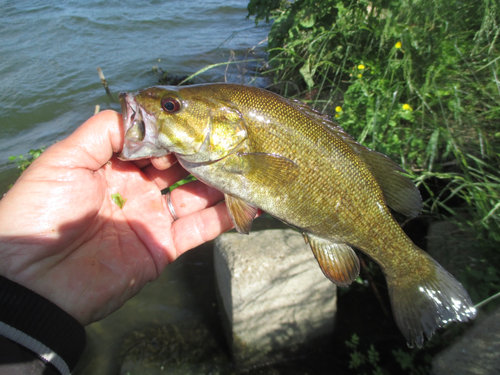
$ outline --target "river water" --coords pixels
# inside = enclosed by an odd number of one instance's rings
[[[49,1],[0,1],[0,194],[4,193],[20,173],[15,163],[8,161],[9,156],[27,154],[28,150],[50,145],[66,136],[94,113],[96,105],[103,109],[121,110],[116,99],[118,91],[133,90],[157,84],[158,78],[151,70],[156,66],[177,75],[189,75],[208,65],[228,61],[234,57],[239,60],[265,57],[264,47],[269,28],[266,24],[255,25],[253,19],[246,19],[248,0],[199,0],[133,1],[129,0]],[[170,323],[210,320],[210,326],[216,325],[218,320],[215,304],[211,249],[198,250],[169,266],[157,283],[152,283],[141,293],[118,312],[87,328],[88,344],[76,373],[87,375],[119,373],[122,339],[133,332],[142,332],[144,326],[155,323],[166,327]],[[252,75],[242,75],[244,68],[251,68],[255,63],[233,64],[227,73],[225,67],[209,70],[198,77],[196,82],[219,82],[228,79],[233,82],[248,82]],[[114,100],[107,96],[96,71],[96,67],[101,67],[108,81]]]
[[[48,146],[63,138],[94,113],[95,106],[120,110],[119,104],[107,97],[95,68],[101,67],[114,96],[120,91],[134,90],[156,84],[157,76],[151,72],[154,65],[177,75],[189,75],[208,65],[228,61],[233,50],[238,59],[253,59],[264,56],[263,49],[269,26],[263,23],[256,27],[253,19],[246,19],[248,0],[121,1],[32,1],[0,1],[0,193],[3,194],[19,173],[15,163],[8,162],[8,156],[25,154],[31,149]],[[197,78],[197,82],[225,81],[226,77],[225,67],[208,71]],[[253,63],[231,65],[229,80],[241,82],[242,67]]]

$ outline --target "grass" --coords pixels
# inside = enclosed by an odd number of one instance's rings
[[[13,162],[17,163],[17,168],[21,170],[21,172],[22,172],[28,168],[31,163],[41,155],[46,148],[45,146],[39,149],[31,149],[28,153],[27,155],[10,156],[9,159],[8,157],[9,162]]]
[[[271,16],[274,20],[269,36],[269,75],[275,80],[272,89],[285,96],[301,99],[320,111],[330,114],[348,132],[369,148],[382,152],[401,164],[410,174],[419,188],[425,204],[423,216],[428,222],[446,220],[453,222],[456,226],[461,249],[453,255],[451,261],[461,272],[458,277],[469,292],[474,302],[479,303],[500,292],[500,141],[500,4],[491,0],[448,1],[442,0],[359,1],[337,0],[323,0],[320,7],[317,0],[275,1],[251,0],[248,9],[257,22]],[[442,347],[450,343],[449,334],[445,343],[435,344],[436,337],[421,351],[392,354],[406,373],[421,373],[414,368],[421,357],[428,357],[424,366],[437,351],[432,345]],[[499,305],[497,299],[480,309],[491,309]],[[403,360],[408,361],[413,369],[404,369]],[[373,363],[370,373],[379,371]]]
[[[386,154],[399,163],[412,175],[425,200],[424,214],[435,220],[447,219],[453,221],[472,238],[477,247],[476,253],[466,261],[471,269],[481,272],[485,258],[496,266],[500,266],[498,250],[500,243],[500,51],[500,8],[497,2],[487,0],[457,1],[403,0],[395,2],[325,0],[319,8],[313,0],[272,3],[252,0],[248,10],[260,20],[271,14],[274,21],[269,37],[270,71],[276,89],[286,96],[300,98],[319,110],[331,114],[339,124],[366,146]],[[500,283],[496,282],[487,289],[491,293],[500,291]],[[466,283],[469,275],[461,279]]]

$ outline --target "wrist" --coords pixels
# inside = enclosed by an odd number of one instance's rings
[[[67,313],[57,306],[43,297],[28,289],[0,275],[0,334],[5,337],[31,350],[43,360],[52,364],[63,374],[69,374],[74,367],[85,346],[85,331],[82,325]]]

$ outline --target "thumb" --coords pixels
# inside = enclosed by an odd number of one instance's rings
[[[46,150],[43,155],[44,164],[56,167],[82,168],[90,170],[97,170],[109,160],[114,153],[121,151],[123,144],[123,127],[122,116],[117,112],[110,110],[106,110],[92,117],[79,127],[67,138],[55,144]]]

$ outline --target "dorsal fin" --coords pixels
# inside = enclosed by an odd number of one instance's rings
[[[422,200],[418,189],[410,178],[400,173],[408,174],[407,172],[385,155],[369,149],[360,144],[360,155],[368,165],[375,178],[379,184],[383,192],[387,205],[396,211],[409,217],[415,217],[422,211]]]
[[[350,146],[352,150],[358,154],[367,165],[377,181],[383,193],[387,205],[396,211],[410,217],[414,217],[418,215],[422,208],[422,200],[419,192],[412,180],[403,174],[408,174],[405,170],[385,155],[365,147],[355,140],[341,127],[330,120],[329,116],[322,114],[303,103],[296,100],[290,100],[291,104],[311,119],[318,123],[322,124],[327,131],[334,136],[341,139]]]

